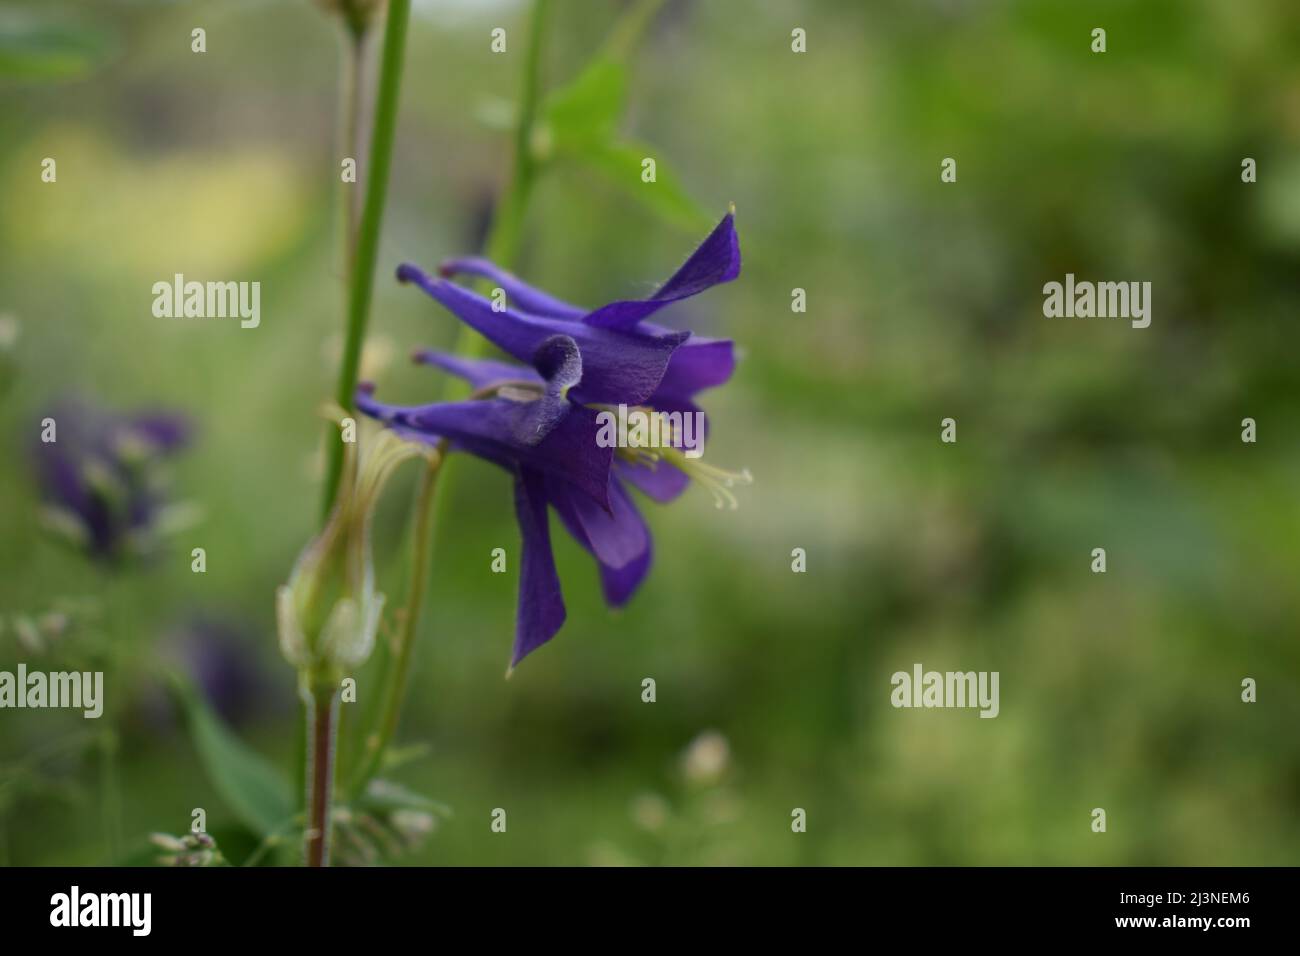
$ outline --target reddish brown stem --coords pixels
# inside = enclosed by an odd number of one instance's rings
[[[336,687],[318,685],[304,691],[310,722],[310,751],[308,761],[308,824],[305,835],[306,865],[313,867],[329,866],[329,856],[335,751],[339,695]]]

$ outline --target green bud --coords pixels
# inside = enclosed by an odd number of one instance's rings
[[[358,455],[356,442],[345,442],[343,469],[335,503],[325,527],[301,552],[286,584],[277,589],[277,622],[282,653],[297,670],[331,680],[365,661],[372,651],[384,604],[384,595],[375,591],[370,544],[370,530],[373,513],[384,484],[398,465],[411,457],[431,455],[432,451],[421,445],[398,438],[394,433],[385,429],[368,441],[365,453]],[[329,415],[341,425],[345,413],[334,407]]]

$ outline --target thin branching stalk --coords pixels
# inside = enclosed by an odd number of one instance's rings
[[[369,126],[372,109],[370,85],[370,61],[373,48],[373,33],[369,21],[344,22],[341,26],[342,48],[340,79],[339,141],[343,155],[354,160],[357,170],[368,170],[365,136]],[[357,244],[364,194],[356,185],[341,180],[339,186],[342,227],[340,237],[341,257],[343,264],[343,302],[346,310],[355,273]],[[306,758],[308,743],[308,725],[307,710],[305,706],[299,710],[296,731],[297,775],[300,779],[306,772]],[[326,433],[326,442],[329,447],[336,436],[331,426]],[[328,502],[325,511],[328,516]]]
[[[393,662],[383,697],[383,709],[376,732],[365,740],[363,757],[353,782],[353,798],[360,797],[368,783],[382,768],[383,760],[396,732],[402,704],[405,698],[413,650],[429,574],[435,496],[439,471],[448,449],[445,441],[439,444],[436,454],[430,457],[422,474],[413,513],[414,523],[409,560],[410,574],[408,582],[407,600],[398,620]]]
[[[387,196],[411,0],[390,0],[385,26],[376,102],[368,152],[364,157],[365,199],[355,231],[355,248],[347,256],[348,275],[347,324],[335,400],[342,409],[352,409],[371,302],[382,218]],[[308,820],[306,832],[306,863],[315,866],[327,866],[337,729],[337,688],[312,687],[305,708],[299,752],[305,753]],[[345,94],[345,119],[360,131],[368,98],[364,94],[366,40],[362,35],[353,48],[353,61],[344,67],[350,91]],[[329,458],[323,492],[322,521],[327,521],[338,490],[343,463],[343,448],[331,429],[327,445]],[[347,240],[351,246],[351,226]]]
[[[410,0],[391,0],[387,16],[368,162],[365,199],[357,234],[356,250],[350,277],[345,341],[335,398],[340,408],[354,409],[354,397],[372,297],[381,223],[388,189],[410,4]],[[327,518],[338,488],[343,450],[340,442],[331,439],[322,506],[322,521]]]
[[[368,170],[366,134],[370,127],[373,100],[370,87],[370,63],[373,46],[371,32],[367,25],[355,30],[346,27],[343,32],[344,51],[342,60],[341,99],[341,137],[344,156],[355,161],[357,170]],[[342,240],[345,288],[350,289],[355,268],[355,261],[364,194],[354,183],[341,182],[343,223]]]

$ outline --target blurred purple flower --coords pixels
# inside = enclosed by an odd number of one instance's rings
[[[471,275],[489,279],[504,290],[510,305],[502,310],[480,295],[404,263],[397,278],[414,283],[521,364],[420,351],[414,358],[466,379],[476,391],[472,400],[402,408],[375,401],[369,383],[359,388],[356,407],[408,437],[464,450],[498,464],[515,475],[515,509],[523,541],[513,666],[556,634],[567,617],[550,542],[548,506],[554,509],[573,538],[597,560],[605,602],[616,607],[626,603],[644,579],[652,561],[651,535],[624,482],[662,503],[677,497],[693,477],[710,487],[719,501],[735,502],[727,486],[741,478],[682,454],[681,447],[642,448],[604,447],[597,440],[601,406],[628,405],[663,412],[697,413],[696,393],[727,381],[735,366],[732,344],[654,325],[644,320],[664,307],[739,276],[741,255],[732,217],[729,213],[672,277],[647,299],[616,301],[591,312],[556,299],[480,258],[450,260],[441,267],[442,276]]]
[[[162,534],[176,526],[181,508],[168,503],[160,464],[189,442],[191,430],[188,420],[177,414],[157,410],[121,416],[83,400],[62,401],[43,417],[53,420],[52,429],[42,423],[32,447],[33,466],[43,500],[45,525],[80,546],[95,559],[108,560],[151,551]]]
[[[186,612],[163,631],[153,653],[165,673],[175,673],[196,689],[225,722],[235,727],[290,711],[292,698],[280,678],[280,669],[268,670],[263,661],[265,643],[257,626],[221,611],[193,609]],[[167,680],[149,681],[127,707],[132,726],[141,733],[175,730],[181,726],[174,692]]]
[[[269,702],[279,700],[281,696],[259,666],[259,641],[254,639],[255,630],[222,618],[206,614],[197,614],[172,632],[166,644],[164,653],[175,658],[182,670],[191,678],[207,700],[226,722],[237,725],[266,710]]]

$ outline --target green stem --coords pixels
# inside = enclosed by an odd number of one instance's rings
[[[438,474],[446,452],[446,442],[439,445],[437,454],[430,459],[423,473],[414,510],[414,525],[409,563],[410,569],[407,600],[399,620],[394,662],[390,670],[391,676],[384,694],[384,708],[376,732],[365,740],[363,758],[353,781],[352,792],[354,799],[362,795],[367,784],[382,767],[384,757],[395,735],[408,682],[413,649],[427,583],[437,482]]]
[[[345,232],[348,293],[344,351],[340,365],[336,399],[344,409],[352,409],[373,289],[373,278],[392,158],[410,0],[390,0],[386,21],[377,99],[368,153],[361,152],[361,135],[369,99],[365,94],[366,60],[369,42],[364,24],[353,22],[349,59],[344,66],[344,121],[348,136],[355,139],[354,157],[365,171],[366,193],[359,223],[354,226],[351,201],[345,208]],[[311,763],[320,752],[309,703],[304,705],[299,714],[297,753],[302,754],[299,770],[313,778],[318,768]],[[328,463],[322,498],[322,521],[327,521],[338,489],[343,462],[342,442],[327,439]],[[334,750],[332,740],[329,750],[331,791]],[[334,438],[331,424],[329,438]],[[328,805],[322,811],[328,816]]]
[[[100,719],[98,747],[99,751],[99,797],[101,816],[108,865],[115,865],[120,862],[123,842],[121,777],[120,766],[120,710],[113,703],[105,703]],[[105,648],[102,665],[105,686],[116,686],[125,670],[118,643],[110,641]],[[114,599],[109,606],[116,627],[123,627],[122,603]],[[100,593],[104,593],[105,585],[101,577]]]
[[[105,848],[109,865],[116,865],[120,860],[122,840],[121,833],[121,785],[118,767],[118,739],[116,729],[110,722],[102,732],[100,739],[100,798],[102,823],[105,839]]]
[[[381,222],[386,200],[393,149],[406,36],[411,0],[390,0],[385,29],[376,107],[370,145],[365,201],[358,230],[356,250],[349,287],[346,335],[335,398],[341,408],[352,409],[373,289]],[[323,496],[323,516],[327,516],[336,496],[342,465],[342,443],[330,440],[327,444],[330,455]]]
[[[354,160],[358,170],[369,170],[364,135],[370,114],[369,61],[373,45],[369,20],[347,18],[342,33],[343,51],[340,63],[340,144],[344,155]],[[341,242],[344,271],[344,300],[347,309],[356,275],[356,260],[361,211],[362,191],[353,183],[341,182],[342,235]],[[300,780],[307,771],[308,725],[307,707],[303,706],[298,712],[295,729],[296,775]],[[337,490],[338,476],[342,461],[337,441],[329,441],[333,436],[331,430],[326,443],[331,458],[323,509],[327,516]]]
[[[284,842],[285,836],[294,829],[298,819],[290,818],[278,825],[261,841],[255,849],[239,866],[248,867],[257,866],[266,855]]]
[[[372,101],[368,84],[370,51],[372,47],[369,28],[363,27],[359,30],[345,29],[343,36],[345,49],[342,62],[341,101],[342,105],[341,132],[344,156],[352,158],[358,170],[369,169],[364,138]],[[355,272],[355,261],[363,195],[354,183],[341,182],[343,218],[344,227],[342,233],[345,284],[349,289]]]
[[[607,59],[622,60],[630,56],[659,10],[663,6],[664,0],[640,0],[626,10],[604,44],[603,54]]]

